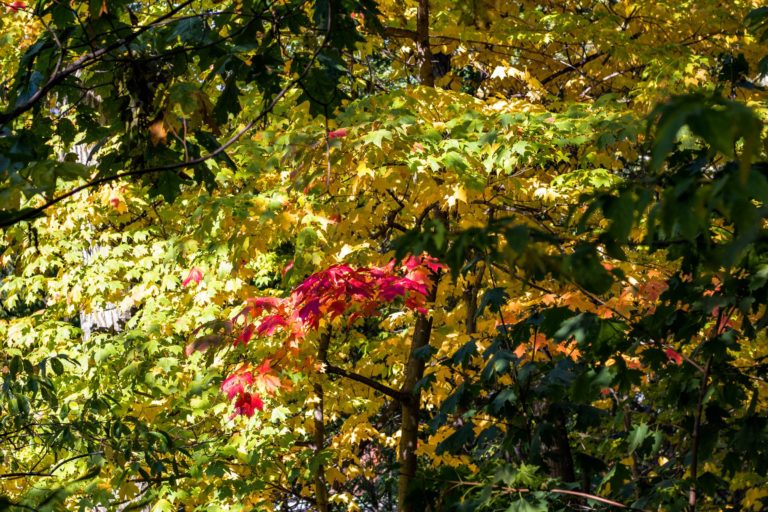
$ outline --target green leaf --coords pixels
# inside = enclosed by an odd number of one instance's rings
[[[23,365],[21,356],[15,354],[11,360],[9,367],[9,374],[12,379],[18,375],[21,370]]]
[[[380,129],[378,130],[372,131],[365,135],[362,139],[363,142],[367,144],[373,144],[379,148],[382,148],[382,141],[385,139],[392,141],[392,131],[384,129]]]
[[[58,375],[62,375],[64,372],[64,368],[62,362],[57,358],[51,358],[49,361],[50,365],[54,372]]]
[[[509,300],[509,294],[505,288],[496,287],[488,289],[484,292],[477,309],[476,317],[480,317],[485,309],[487,308],[494,313],[498,313],[501,309]]]
[[[546,504],[537,501],[533,503],[525,499],[521,498],[511,504],[506,510],[506,512],[546,512],[549,510]]]
[[[647,424],[643,423],[635,427],[631,432],[628,437],[628,450],[630,454],[635,452],[643,443],[649,435],[649,428]]]

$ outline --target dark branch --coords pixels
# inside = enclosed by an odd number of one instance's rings
[[[328,363],[325,367],[326,373],[338,375],[363,384],[376,390],[400,402],[405,402],[409,400],[409,395],[389,387],[373,379],[335,366]]]
[[[0,475],[0,479],[11,479],[29,477],[53,477],[55,472],[62,466],[67,463],[75,460],[99,454],[104,453],[100,451],[95,452],[91,452],[70,457],[59,462],[50,468],[48,472],[26,472],[8,473]]]
[[[564,68],[546,77],[541,80],[541,84],[544,85],[566,74],[576,71],[587,64],[599,58],[606,54],[603,52],[597,52],[584,58],[579,62],[575,64],[571,65],[569,64]]]

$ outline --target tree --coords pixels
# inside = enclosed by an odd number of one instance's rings
[[[2,397],[0,478],[4,508],[59,509],[148,504],[154,509],[390,510],[761,509],[765,494],[765,204],[768,191],[762,129],[765,10],[749,2],[520,2],[415,2],[234,0],[202,2],[40,2],[7,8],[3,16],[2,76],[0,158]],[[99,310],[107,303],[133,313],[124,330],[82,337],[77,312]],[[108,248],[83,266],[82,253],[92,243]],[[74,147],[87,150],[86,163],[76,162]]]

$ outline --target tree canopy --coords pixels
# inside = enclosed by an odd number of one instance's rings
[[[768,146],[764,127],[768,58],[768,8],[752,1],[574,0],[531,2],[416,0],[285,0],[89,1],[38,0],[0,5],[0,510],[320,511],[760,510],[768,504]]]

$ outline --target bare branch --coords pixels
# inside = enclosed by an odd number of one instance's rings
[[[403,402],[409,400],[409,396],[407,394],[389,387],[373,379],[344,369],[330,364],[326,364],[325,369],[326,373],[338,375],[363,384],[376,390],[400,402]]]

